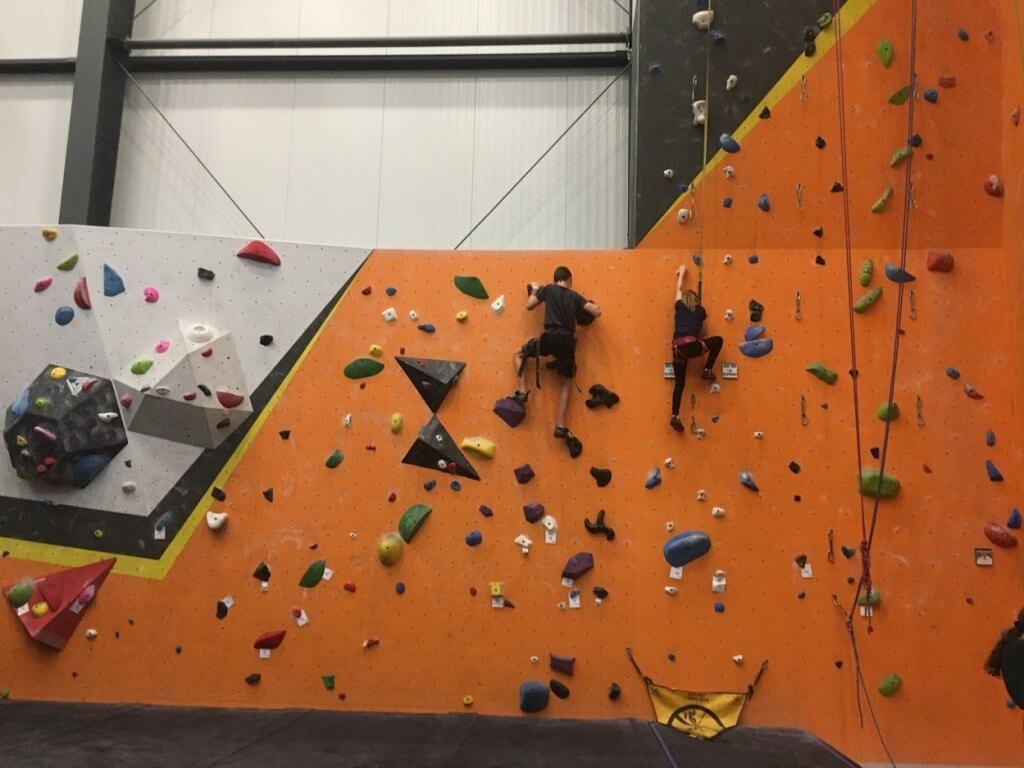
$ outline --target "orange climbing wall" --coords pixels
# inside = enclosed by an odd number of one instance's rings
[[[95,643],[78,636],[58,655],[30,643],[7,611],[0,679],[14,697],[238,706],[420,711],[462,710],[462,696],[473,694],[477,713],[514,714],[519,681],[550,678],[544,659],[549,651],[578,657],[569,700],[553,700],[544,717],[650,717],[650,702],[623,652],[631,644],[645,672],[663,685],[742,690],[765,657],[771,666],[744,715],[745,724],[804,727],[863,761],[883,757],[871,727],[858,724],[851,648],[832,594],[848,605],[860,564],[838,553],[861,538],[851,386],[846,374],[831,389],[802,370],[813,359],[845,372],[850,361],[840,197],[826,192],[838,175],[834,50],[808,74],[806,104],[796,90],[772,103],[773,117],[743,138],[732,183],[713,169],[698,219],[682,228],[671,217],[634,252],[513,253],[375,252],[354,284],[374,291],[347,295],[225,485],[230,526],[217,535],[200,526],[162,582],[112,575],[82,624],[101,630]],[[892,428],[888,468],[904,482],[900,498],[883,503],[873,558],[874,580],[884,595],[871,634],[855,623],[865,677],[870,691],[891,671],[905,680],[897,696],[872,700],[887,742],[899,763],[1021,765],[1021,713],[1007,709],[1001,684],[980,671],[987,648],[1021,605],[1019,551],[997,551],[993,569],[976,568],[972,549],[988,545],[981,528],[1021,504],[1020,359],[1021,138],[1008,121],[1022,84],[1011,16],[992,0],[983,0],[963,19],[950,2],[926,8],[919,33],[922,87],[931,87],[939,73],[957,75],[957,89],[941,91],[939,104],[916,104],[924,146],[914,161],[915,197],[907,268],[915,274],[916,319],[910,319],[908,293],[896,391],[903,417]],[[906,2],[878,0],[845,39],[855,266],[872,257],[885,295],[867,315],[855,317],[864,457],[882,440],[874,409],[885,399],[895,317],[895,285],[884,279],[881,262],[897,259],[902,173],[886,166],[904,131],[905,111],[883,102],[906,78]],[[603,382],[623,397],[613,411],[588,411],[576,396],[568,419],[587,447],[575,462],[551,436],[557,388],[552,379],[532,396],[529,421],[512,431],[489,412],[493,401],[511,389],[510,352],[539,328],[540,317],[523,312],[525,281],[545,279],[563,261],[574,269],[579,290],[600,303],[606,315],[580,334],[580,385]],[[691,380],[703,442],[667,428],[670,383],[660,376],[670,330],[673,271],[696,248],[699,224],[707,226],[705,287],[711,332],[726,336],[723,360],[739,362],[740,377],[716,395]],[[429,412],[392,358],[403,347],[412,355],[465,360],[467,371],[438,414],[453,436],[485,435],[499,444],[495,460],[472,459],[484,479],[455,493],[435,473],[399,464]],[[661,554],[666,522],[709,532],[714,549],[673,583]],[[375,542],[416,501],[435,509],[398,566],[387,570],[376,561]],[[737,354],[749,299],[761,301],[774,353],[751,361]],[[593,551],[597,568],[582,579],[583,608],[561,612],[560,572],[569,555]],[[387,368],[362,389],[340,370],[375,342],[385,346]],[[509,304],[501,316],[453,289],[453,274],[476,274]],[[558,543],[545,546],[541,529],[524,523],[521,505],[540,500],[559,521]],[[337,574],[332,581],[303,592],[297,583],[309,562],[321,556]],[[52,565],[0,559],[0,583],[51,571]],[[950,276],[925,272],[924,257],[931,248],[949,248],[958,261]],[[602,507],[618,535],[613,543],[585,533],[581,521]],[[258,661],[251,641],[278,627],[290,633],[270,660]],[[488,581],[503,580],[515,610],[492,610],[486,592]],[[997,202],[981,192],[981,180],[992,170],[1003,174],[1008,196]],[[884,35],[897,45],[893,69],[883,71],[871,52]],[[676,463],[656,490],[643,489],[646,472],[670,455]],[[875,217],[866,210],[887,183],[897,188],[888,213]],[[587,472],[591,465],[611,467],[615,480],[598,490]],[[249,574],[262,559],[274,572],[267,594]],[[516,485],[511,470],[528,460],[538,475],[528,486]],[[228,593],[237,601],[224,621],[214,618],[215,602]],[[739,470],[750,469],[762,489],[755,495],[736,482]],[[406,318],[410,308],[439,329],[428,337]],[[323,460],[337,446],[346,452],[342,467],[328,471]],[[815,577],[802,580],[792,558],[806,553]],[[709,591],[715,569],[728,573],[725,595]],[[311,623],[300,630],[288,614],[293,605],[306,609]],[[992,485],[983,467],[991,457],[1007,478]],[[773,211],[763,215],[753,203],[760,192],[772,194]],[[389,417],[396,410],[406,417],[402,435],[388,432]],[[536,542],[525,558],[512,542],[520,532]],[[378,314],[389,305],[399,309],[400,322],[385,325]],[[589,593],[599,583],[612,594],[599,609]],[[965,380],[985,393],[981,402],[963,396]],[[836,562],[826,561],[828,529],[835,532]],[[615,704],[604,695],[613,680],[625,691]],[[485,538],[475,550],[462,540],[474,528]],[[337,692],[322,689],[323,674],[337,675]],[[795,292],[803,296],[803,320],[793,318]],[[800,395],[806,396],[809,424],[800,426]],[[253,670],[264,675],[259,687],[242,683]],[[955,39],[959,25],[971,27],[970,43]],[[943,374],[952,364],[964,374],[958,383]],[[983,444],[987,428],[998,434],[994,449]],[[924,425],[916,423],[915,397],[921,396]],[[371,634],[381,637],[379,648],[360,648]],[[452,318],[463,307],[471,312],[465,326]],[[432,476],[442,481],[428,494],[421,483]],[[482,502],[496,511],[489,520],[476,512]],[[796,208],[795,183],[803,186],[803,209]],[[725,193],[736,199],[729,212],[719,207]]]

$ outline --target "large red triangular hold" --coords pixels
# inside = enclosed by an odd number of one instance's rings
[[[77,628],[85,609],[94,598],[116,561],[116,557],[88,565],[56,572],[36,579],[33,594],[26,604],[15,608],[19,619],[32,638],[39,642],[59,650],[64,647]],[[35,616],[30,608],[42,602],[51,600],[58,604],[41,616]],[[5,595],[13,584],[4,589]]]
[[[235,254],[237,257],[274,266],[280,266],[281,262],[280,257],[272,248],[262,241],[254,240],[249,243]]]

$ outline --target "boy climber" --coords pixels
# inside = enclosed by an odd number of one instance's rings
[[[576,372],[575,350],[576,346],[575,331],[579,317],[586,322],[602,315],[599,307],[572,289],[572,274],[566,266],[560,266],[554,272],[552,284],[542,286],[532,282],[528,287],[529,296],[526,308],[531,311],[541,303],[545,304],[544,330],[540,336],[529,340],[513,356],[518,382],[518,389],[510,398],[525,406],[528,396],[525,370],[528,359],[537,358],[537,384],[539,388],[539,358],[551,356],[553,360],[547,363],[547,367],[556,371],[562,378],[556,427],[554,436],[567,442],[571,454],[575,457],[582,451],[582,445],[564,423],[573,378]]]

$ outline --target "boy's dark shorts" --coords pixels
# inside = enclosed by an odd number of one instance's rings
[[[522,346],[521,351],[525,360],[540,357],[554,356],[554,360],[547,363],[547,367],[555,371],[564,378],[574,378],[576,371],[576,364],[575,355],[576,341],[575,337],[569,334],[546,332],[539,337],[529,340]]]

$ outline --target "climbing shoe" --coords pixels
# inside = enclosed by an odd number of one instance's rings
[[[571,435],[565,439],[571,458],[575,459],[579,457],[583,450],[583,443],[576,437]]]
[[[717,377],[711,369],[706,368],[702,370],[701,378],[702,380],[715,381]]]
[[[572,433],[568,428],[563,426],[558,426],[554,431],[554,437],[558,439],[567,439],[572,437]]]
[[[513,401],[522,405],[526,405],[528,400],[529,392],[525,392],[520,390],[515,391],[508,399],[513,400]]]
[[[677,415],[670,416],[670,424],[675,431],[679,432],[684,431],[684,427],[680,419]]]
[[[600,384],[595,384],[588,389],[591,396],[586,402],[587,407],[593,409],[603,405],[608,408],[610,408],[619,402],[619,396],[615,393],[609,390],[604,386]]]

